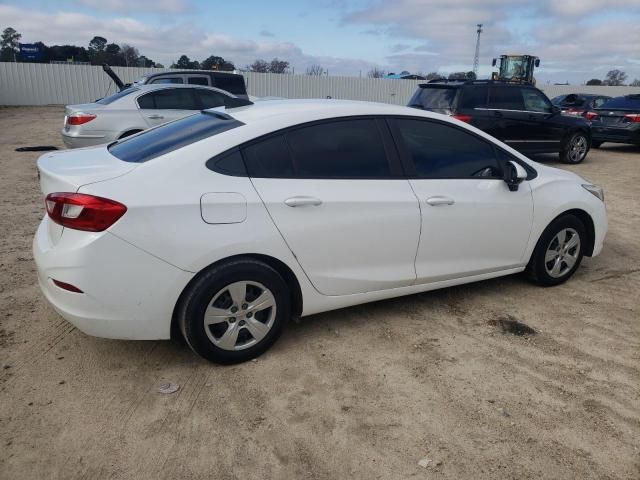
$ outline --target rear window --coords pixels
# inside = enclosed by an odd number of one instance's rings
[[[221,112],[203,112],[151,129],[132,137],[126,138],[110,145],[108,149],[111,154],[123,161],[135,163],[142,163],[196,142],[232,129],[245,124]]]
[[[419,88],[409,102],[409,106],[421,108],[438,112],[439,113],[449,113],[452,111],[458,88],[446,86],[428,86]]]
[[[219,75],[215,75],[213,81],[214,79],[214,85],[215,87],[226,91],[236,95],[246,95],[246,89],[244,81],[244,77],[240,75],[230,74],[223,74]]]
[[[96,103],[103,105],[107,105],[112,103],[115,101],[139,90],[138,88],[131,87],[96,101]]]
[[[621,109],[640,110],[640,95],[629,95],[627,96],[614,98],[604,103],[600,108],[605,109]]]
[[[488,99],[488,85],[473,85],[475,86],[470,86],[464,89],[462,95],[460,102],[459,109],[473,109],[479,107],[486,107]]]

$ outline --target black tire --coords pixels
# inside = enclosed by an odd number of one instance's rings
[[[134,130],[123,133],[119,138],[120,139],[122,139],[133,135],[138,133],[142,131],[143,130]]]
[[[575,272],[581,263],[587,243],[586,229],[580,219],[570,214],[565,214],[555,219],[544,231],[540,237],[535,248],[526,270],[527,276],[536,283],[543,286],[552,286],[560,284],[568,280]],[[548,269],[555,260],[551,260],[545,264],[545,259],[547,252],[554,244],[556,236],[562,231],[567,229],[575,231],[578,236],[579,242],[579,248],[573,265],[564,272],[560,271],[561,276],[554,276],[549,273]],[[568,266],[566,263],[560,265]]]
[[[579,131],[570,135],[560,152],[560,159],[563,163],[572,164],[580,164],[586,157],[590,148],[590,138],[585,132]]]
[[[600,141],[593,141],[592,139],[591,146],[591,147],[596,148],[600,148],[601,146],[604,142]]]
[[[223,364],[230,364],[243,362],[261,355],[278,339],[291,315],[291,305],[289,288],[278,272],[265,263],[251,259],[238,259],[221,264],[204,271],[182,296],[177,312],[177,321],[182,334],[190,348],[197,354],[210,361]],[[204,326],[204,317],[215,298],[222,298],[226,293],[219,294],[227,287],[237,282],[246,282],[266,287],[275,300],[275,308],[268,333],[256,343],[246,348],[242,345],[256,340],[252,337],[243,342],[242,336],[249,337],[251,333],[248,326],[241,326],[249,323],[249,318],[243,318],[243,311],[238,311],[237,315],[215,325]],[[221,348],[215,344],[210,335],[216,340],[216,333],[211,329],[220,327],[224,333],[234,325],[238,332],[236,346],[243,349],[235,350]],[[227,301],[231,301],[232,307],[223,307],[230,312],[232,308],[244,308],[236,307],[229,289]],[[249,298],[249,291],[254,285],[248,285],[245,298]],[[254,320],[258,319],[257,313]],[[233,319],[233,325],[229,322]]]

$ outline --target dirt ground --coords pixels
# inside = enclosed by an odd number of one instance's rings
[[[572,280],[557,288],[541,289],[516,276],[311,316],[290,327],[273,349],[255,362],[225,368],[200,360],[181,342],[123,342],[87,337],[58,316],[38,291],[31,249],[32,236],[44,211],[35,173],[36,153],[17,153],[16,146],[61,145],[62,108],[0,108],[0,479],[61,478],[236,479],[376,479],[433,478],[466,479],[639,479],[640,467],[640,149],[609,144],[590,153],[585,163],[570,169],[605,187],[611,227],[601,256],[586,260]],[[500,324],[510,316],[538,331],[536,335],[518,336],[502,332]],[[170,380],[181,387],[172,395],[158,394],[158,386]],[[552,156],[543,161],[566,169]]]

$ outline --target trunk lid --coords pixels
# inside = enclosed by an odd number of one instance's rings
[[[104,181],[123,175],[135,169],[138,165],[134,163],[124,162],[111,155],[106,146],[51,152],[41,156],[36,163],[39,176],[41,189],[44,195],[55,192],[76,192],[82,185]]]
[[[598,119],[603,126],[626,126],[631,123],[626,119],[625,120],[625,115],[640,113],[640,110],[632,109],[619,109],[615,110],[607,109],[598,109],[594,110],[598,113]]]

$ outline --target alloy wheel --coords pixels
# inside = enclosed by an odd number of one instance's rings
[[[249,281],[242,281],[229,284],[220,290],[214,295],[205,312],[203,319],[205,331],[210,341],[218,347],[225,350],[234,351],[246,349],[260,342],[270,331],[276,317],[276,301],[272,292],[261,283]]]
[[[581,245],[579,233],[573,228],[566,228],[561,230],[554,236],[549,244],[545,253],[545,267],[547,274],[554,278],[560,278],[567,274],[575,265],[579,257]]]
[[[571,163],[578,163],[582,161],[586,155],[588,148],[588,143],[586,137],[582,135],[577,135],[572,138],[569,147],[568,156]]]

